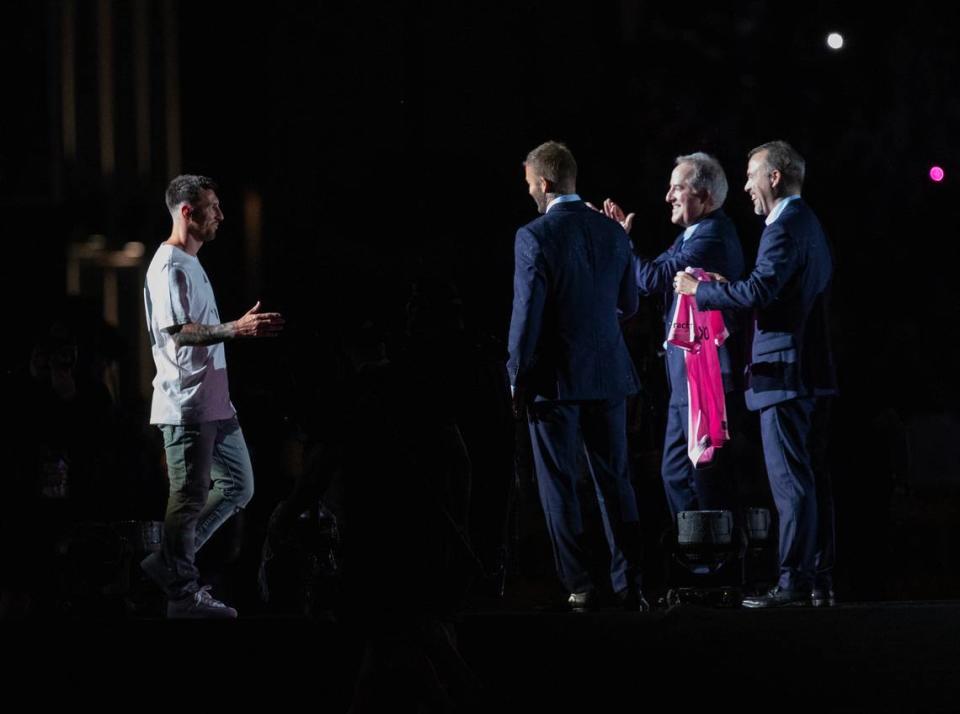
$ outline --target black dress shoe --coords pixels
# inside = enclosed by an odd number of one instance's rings
[[[616,595],[620,602],[622,608],[627,611],[638,612],[649,612],[651,608],[649,604],[645,599],[641,590],[634,588],[627,588],[617,592]]]
[[[597,609],[598,603],[597,593],[593,590],[577,593],[571,593],[567,600],[567,609],[572,612],[585,612]]]
[[[834,592],[831,588],[814,588],[811,594],[811,603],[813,607],[834,607],[836,604],[836,600]]]
[[[742,606],[746,608],[802,607],[811,605],[810,592],[805,590],[789,590],[776,586],[763,595],[748,597],[743,599]]]

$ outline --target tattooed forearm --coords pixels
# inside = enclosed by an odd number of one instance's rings
[[[173,334],[173,339],[177,346],[198,346],[215,344],[233,339],[236,335],[236,329],[234,321],[217,325],[186,324]]]

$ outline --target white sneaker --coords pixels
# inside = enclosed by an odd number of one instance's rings
[[[238,615],[236,610],[212,597],[209,593],[210,587],[209,585],[186,597],[178,600],[169,600],[167,608],[167,619],[235,619]]]

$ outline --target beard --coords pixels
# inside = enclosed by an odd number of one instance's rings
[[[199,227],[196,236],[201,241],[206,242],[214,240],[217,234],[219,224],[215,223],[209,223]]]
[[[548,202],[545,193],[537,192],[531,195],[536,204],[540,214],[545,214]]]

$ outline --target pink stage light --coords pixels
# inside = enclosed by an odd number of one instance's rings
[[[945,172],[941,167],[937,166],[933,166],[929,171],[929,176],[931,180],[938,183],[944,180],[945,176]]]

